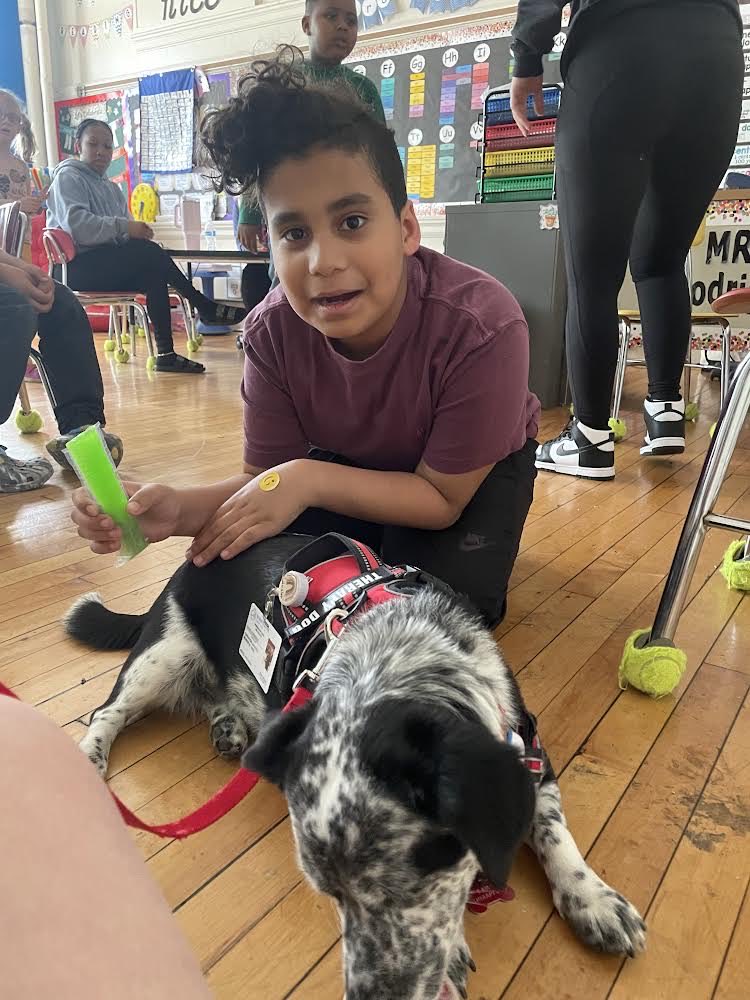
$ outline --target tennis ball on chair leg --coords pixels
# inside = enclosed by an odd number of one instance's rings
[[[614,438],[615,442],[620,442],[626,437],[627,429],[625,422],[619,418],[611,417],[608,422],[609,429],[614,432]]]
[[[697,420],[699,413],[699,408],[697,403],[691,401],[686,404],[685,411],[685,420],[689,422],[694,422]]]
[[[721,570],[722,574],[726,580],[730,589],[745,592],[750,591],[750,558],[743,558],[746,543],[744,539],[732,542],[724,554]]]
[[[683,650],[667,644],[667,640],[661,640],[661,644],[649,644],[650,629],[635,631],[627,640],[619,668],[619,682],[621,689],[625,690],[630,685],[655,698],[661,698],[671,693],[678,685],[686,668],[687,657]]]
[[[113,352],[116,350],[117,346],[116,342],[111,339],[106,339],[103,344],[103,349],[107,352]]]
[[[124,364],[128,362],[130,357],[129,353],[124,349],[115,351],[115,360],[119,363]]]
[[[33,410],[27,413],[19,410],[16,415],[15,422],[18,429],[22,434],[31,434],[36,433],[41,430],[43,423],[41,416],[37,411]]]

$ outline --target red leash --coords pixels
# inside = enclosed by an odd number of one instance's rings
[[[223,817],[245,798],[260,780],[260,775],[240,768],[236,774],[204,804],[191,813],[173,822],[161,824],[148,824],[132,812],[114,793],[110,793],[124,821],[129,826],[168,839],[182,839],[204,830]],[[515,892],[508,886],[496,888],[482,874],[478,874],[472,887],[467,904],[469,911],[476,914],[486,912],[488,906],[498,901],[512,901]],[[312,698],[311,693],[300,684],[282,711],[289,711],[300,707]],[[0,694],[19,700],[17,695],[0,681]]]
[[[232,778],[204,804],[194,811],[173,822],[161,824],[148,824],[135,815],[114,793],[110,793],[123,819],[128,826],[155,834],[160,837],[182,839],[205,829],[227,814],[232,809],[253,789],[260,779],[259,774],[240,768]],[[311,693],[299,685],[282,711],[287,711],[300,707],[311,698]],[[19,700],[17,695],[0,681],[0,694]]]

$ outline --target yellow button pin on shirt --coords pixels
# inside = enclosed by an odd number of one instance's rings
[[[275,489],[280,484],[280,475],[276,472],[271,472],[266,475],[260,480],[259,487],[263,492],[269,492]]]

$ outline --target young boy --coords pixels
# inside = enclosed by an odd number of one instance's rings
[[[257,63],[230,106],[209,118],[203,137],[228,188],[248,188],[257,195],[265,215],[281,285],[245,321],[245,473],[213,486],[181,490],[155,485],[135,486],[129,508],[153,541],[177,534],[194,536],[187,556],[200,566],[218,556],[228,559],[260,540],[287,529],[317,535],[334,529],[379,547],[387,561],[417,565],[470,597],[491,626],[502,618],[508,581],[533,492],[538,402],[528,389],[528,330],[519,306],[503,285],[481,272],[421,247],[419,225],[407,196],[402,166],[392,133],[347,89],[311,86],[295,59]],[[119,530],[78,490],[73,518],[96,552],[111,552],[120,546]]]
[[[385,119],[381,98],[376,87],[367,77],[357,73],[342,64],[354,49],[358,36],[358,23],[355,0],[306,0],[302,26],[303,31],[309,38],[309,53],[304,65],[304,70],[309,80],[316,83],[344,82],[353,88],[360,99],[384,125]],[[261,212],[250,196],[240,200],[237,237],[241,245],[251,252],[258,252],[263,220]]]

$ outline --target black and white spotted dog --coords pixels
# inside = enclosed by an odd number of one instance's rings
[[[406,600],[393,600],[368,609],[349,624],[331,648],[311,702],[290,713],[268,712],[280,699],[264,695],[237,651],[251,602],[263,608],[269,589],[278,582],[286,562],[309,539],[283,535],[253,547],[237,558],[198,569],[187,563],[178,569],[150,611],[140,616],[114,614],[90,595],[77,602],[66,619],[68,633],[98,648],[132,648],[109,700],[93,714],[82,748],[103,775],[113,740],[123,727],[158,707],[207,717],[216,751],[227,757],[244,753],[243,764],[279,785],[287,796],[300,864],[313,886],[335,899],[342,920],[347,1000],[442,1000],[464,995],[471,961],[462,923],[470,887],[480,868],[498,887],[504,885],[518,847],[526,838],[546,871],[557,910],[584,942],[601,951],[632,956],[645,946],[645,926],[635,908],[589,869],[567,828],[555,777],[547,759],[537,786],[506,736],[528,717],[514,679],[490,635],[456,597],[428,585]]]

